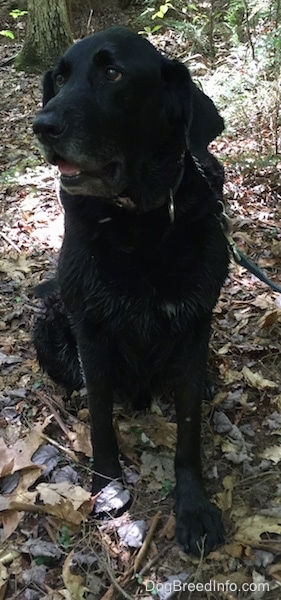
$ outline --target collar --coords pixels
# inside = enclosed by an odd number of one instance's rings
[[[168,210],[171,223],[174,223],[175,219],[175,201],[174,199],[182,181],[185,169],[185,158],[186,152],[184,149],[178,162],[180,166],[180,170],[175,183],[172,187],[169,188],[168,197]],[[113,199],[114,205],[120,208],[124,208],[130,211],[135,212],[137,211],[137,206],[131,198],[125,194],[123,196],[122,194]],[[167,197],[164,196],[158,199],[157,206],[157,208],[162,208],[166,201]]]

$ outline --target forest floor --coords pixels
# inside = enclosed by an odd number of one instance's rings
[[[116,407],[116,431],[130,466],[127,471],[134,499],[132,507],[121,519],[97,523],[89,516],[93,503],[90,492],[91,446],[85,396],[76,394],[66,401],[61,390],[40,372],[32,342],[32,327],[41,306],[33,295],[34,285],[54,272],[63,235],[63,215],[57,199],[54,170],[45,164],[36,146],[31,126],[41,101],[40,77],[19,73],[5,60],[18,49],[4,40],[0,48],[2,119],[0,194],[1,203],[0,312],[0,510],[1,520],[0,573],[0,599],[35,600],[86,599],[90,600],[172,598],[200,600],[265,599],[281,598],[281,482],[280,478],[281,402],[280,352],[281,344],[281,297],[243,269],[233,265],[215,311],[210,356],[210,366],[216,389],[213,401],[203,403],[203,454],[204,476],[210,496],[222,510],[226,534],[225,544],[201,561],[185,554],[174,539],[173,486],[173,459],[176,435],[175,415],[167,402],[155,401],[150,413],[130,413],[121,406]],[[223,163],[226,171],[225,195],[234,230],[233,236],[239,247],[277,282],[281,282],[281,253],[280,160],[268,156],[261,160],[258,142],[241,131],[234,136],[226,132],[212,148]],[[184,54],[184,44],[175,47],[169,33],[156,38],[160,47]],[[149,531],[143,542],[140,531]]]

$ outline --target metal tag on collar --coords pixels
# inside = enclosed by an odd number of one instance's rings
[[[170,188],[169,193],[169,206],[168,204],[169,215],[171,223],[174,223],[175,219],[175,206],[173,192],[172,188]]]

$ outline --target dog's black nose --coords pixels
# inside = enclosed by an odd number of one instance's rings
[[[57,139],[61,137],[64,132],[66,128],[66,124],[61,121],[53,112],[47,112],[42,111],[36,118],[33,124],[33,130],[36,135],[41,142],[50,143],[54,143]]]

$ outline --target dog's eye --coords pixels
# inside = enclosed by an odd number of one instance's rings
[[[65,77],[61,74],[57,74],[55,77],[55,82],[58,87],[62,87],[64,85],[65,81]]]
[[[122,77],[122,73],[113,67],[108,67],[106,70],[105,74],[108,80],[114,82],[119,81]]]

